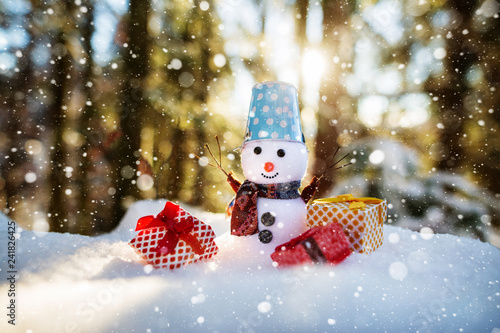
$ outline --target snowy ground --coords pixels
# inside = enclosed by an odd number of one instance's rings
[[[396,227],[385,226],[385,243],[371,255],[353,254],[338,266],[318,266],[279,270],[241,250],[245,241],[234,243],[232,236],[222,235],[229,226],[223,215],[211,214],[187,208],[194,215],[211,224],[217,234],[220,253],[210,262],[198,263],[176,271],[155,270],[143,265],[127,243],[134,235],[135,223],[140,216],[158,213],[164,207],[164,201],[134,203],[118,229],[110,234],[94,238],[77,235],[18,231],[16,299],[17,323],[15,327],[7,323],[8,287],[6,281],[7,253],[1,249],[0,332],[7,332],[267,332],[293,331],[298,332],[381,332],[500,332],[500,250],[491,245],[470,239],[447,235],[420,234]],[[7,218],[0,215],[2,246],[6,248]]]

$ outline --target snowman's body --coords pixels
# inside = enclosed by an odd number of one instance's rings
[[[259,233],[249,236],[254,238],[256,246],[261,250],[263,254],[272,254],[277,246],[287,242],[291,239],[296,237],[307,230],[306,223],[306,217],[307,213],[305,204],[301,197],[293,199],[277,199],[257,198],[257,208],[259,219],[259,231],[268,230],[272,233],[272,240],[268,243],[262,243],[259,237]],[[263,217],[266,213],[275,214],[275,223],[271,226],[264,225],[262,221]]]
[[[302,142],[282,140],[255,140],[243,144],[241,156],[241,163],[244,175],[249,180],[257,184],[286,184],[292,182],[300,182],[306,170],[308,153],[306,147]],[[268,255],[274,252],[277,246],[286,242],[307,230],[306,221],[306,202],[299,196],[291,199],[273,199],[261,197],[257,199],[258,233],[251,235],[251,245],[258,253]]]

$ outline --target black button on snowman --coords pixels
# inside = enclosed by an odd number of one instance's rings
[[[261,219],[262,224],[266,226],[271,226],[274,224],[275,220],[274,216],[269,212],[265,212],[267,213],[262,214]]]
[[[261,215],[261,222],[264,226],[268,227],[273,225],[275,221],[275,219],[271,212],[267,212]],[[272,241],[272,232],[266,229],[259,232],[259,241],[266,244]]]
[[[241,150],[241,166],[246,180],[238,192],[235,203],[239,208],[238,216],[232,216],[232,235],[252,237],[258,250],[267,254],[274,252],[275,247],[288,241],[306,231],[306,203],[298,191],[301,180],[305,173],[308,159],[308,153],[302,132],[298,105],[297,90],[293,85],[281,82],[265,82],[253,86],[247,125],[247,130]],[[249,188],[259,192],[258,197],[251,195],[256,192],[241,190]],[[243,210],[248,210],[248,216],[242,215]],[[247,218],[254,215],[255,219]],[[256,203],[251,205],[255,198]]]

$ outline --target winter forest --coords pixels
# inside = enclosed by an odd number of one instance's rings
[[[500,25],[500,1],[489,0],[0,0],[0,285],[0,332],[461,332],[500,333]]]
[[[499,3],[495,0],[449,0],[427,1],[393,0],[324,1],[290,0],[205,0],[201,1],[121,0],[0,0],[0,202],[3,212],[25,229],[97,235],[114,229],[130,205],[137,200],[165,198],[221,214],[234,195],[220,170],[210,167],[205,143],[217,152],[216,135],[220,138],[223,166],[241,176],[237,147],[242,143],[251,89],[255,83],[268,80],[288,81],[298,87],[303,127],[311,157],[305,180],[322,173],[333,161],[336,148],[354,164],[341,170],[328,172],[317,195],[322,197],[343,193],[386,198],[389,204],[389,223],[417,230],[427,226],[437,233],[444,232],[476,238],[498,244],[495,230],[500,226],[499,138],[500,122],[500,36]]]

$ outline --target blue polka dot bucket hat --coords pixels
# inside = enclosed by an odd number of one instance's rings
[[[253,87],[245,138],[243,144],[249,141],[258,140],[283,140],[304,142],[304,137],[302,133],[298,103],[297,89],[291,84],[283,82],[265,82],[257,84]]]

